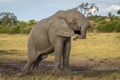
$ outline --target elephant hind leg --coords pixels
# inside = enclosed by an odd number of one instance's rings
[[[35,45],[32,39],[29,39],[28,44],[28,60],[23,69],[21,70],[25,73],[29,72],[33,63],[37,60],[38,56],[35,46]]]
[[[35,57],[30,58],[29,57],[27,62],[22,70],[24,73],[29,73],[32,66],[35,61],[37,60],[38,56],[33,56]]]

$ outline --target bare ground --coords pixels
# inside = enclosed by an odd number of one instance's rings
[[[103,73],[103,72],[105,73],[109,73],[116,72],[120,73],[120,62],[116,60],[112,61],[105,59],[101,61],[95,61],[94,59],[84,58],[79,58],[79,60],[75,58],[72,58],[70,61],[70,72],[68,73],[64,72],[64,74],[71,75],[89,75],[94,74],[92,75],[96,74],[99,75]],[[1,62],[0,63],[0,75],[5,75],[3,74],[11,75],[15,75],[20,72],[21,68],[25,65],[26,61],[22,60],[24,61],[18,60],[17,61],[15,60],[13,61],[11,61],[7,63]],[[38,73],[38,74],[40,73],[44,73],[46,72],[51,73],[53,69],[53,61],[45,60],[44,60],[40,63],[39,68],[38,70],[33,70],[31,74]]]

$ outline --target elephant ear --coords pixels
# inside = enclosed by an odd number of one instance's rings
[[[57,36],[59,36],[70,37],[74,35],[74,30],[73,32],[72,28],[69,27],[69,24],[68,26],[64,20],[63,20],[59,22],[60,23],[56,25],[58,26],[55,26],[56,37]]]

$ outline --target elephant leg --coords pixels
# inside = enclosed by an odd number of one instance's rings
[[[63,67],[64,69],[68,69],[69,63],[69,59],[71,47],[71,38],[67,38],[66,42],[65,42],[64,46],[63,59]]]
[[[38,57],[37,52],[35,48],[35,46],[32,40],[33,39],[29,39],[28,44],[28,60],[23,69],[21,70],[25,73],[29,72],[32,65],[37,59]]]
[[[55,41],[54,47],[55,57],[54,70],[54,72],[58,72],[62,70],[59,69],[61,68],[61,64],[62,58],[61,59],[62,55],[64,46],[64,39],[62,37],[58,37]]]
[[[23,74],[27,74],[30,73],[30,70],[33,64],[37,59],[37,56],[31,58],[29,58],[27,62],[23,68],[22,71]]]

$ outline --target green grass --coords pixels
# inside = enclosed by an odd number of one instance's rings
[[[88,39],[82,40],[72,41],[72,46],[70,58],[70,63],[71,65],[82,66],[83,64],[83,67],[88,64],[89,64],[88,66],[92,65],[93,67],[95,64],[96,61],[96,64],[103,64],[98,62],[105,62],[106,64],[110,64],[107,62],[111,62],[111,66],[115,64],[116,65],[120,67],[120,33],[97,33],[96,35],[92,33],[88,33],[87,38]],[[7,74],[1,75],[0,73],[0,80],[120,80],[120,71],[105,71],[99,70],[101,71],[82,71],[78,74],[70,75],[65,74],[67,75],[62,74],[60,75],[49,72],[42,72],[28,75],[23,77],[19,77],[12,74]],[[16,63],[20,61],[26,61],[27,59],[27,41],[28,35],[17,34],[17,35],[0,34],[0,63]],[[54,59],[54,55],[51,55],[45,60],[50,61],[48,60],[53,61]],[[94,63],[89,63],[89,62],[93,62]]]

